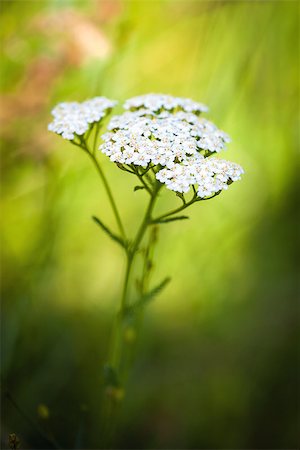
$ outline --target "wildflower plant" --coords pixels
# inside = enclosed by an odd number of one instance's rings
[[[98,137],[103,125],[103,119],[109,115],[117,102],[101,96],[82,102],[59,103],[52,111],[53,119],[48,128],[84,151],[94,164],[105,188],[116,221],[117,231],[112,230],[99,217],[93,217],[98,226],[112,239],[123,248],[126,258],[126,265],[120,307],[115,320],[114,333],[108,361],[104,368],[106,394],[109,400],[106,412],[109,417],[114,407],[124,396],[124,386],[133,357],[133,343],[136,339],[144,307],[169,283],[169,278],[164,279],[159,285],[149,288],[150,276],[153,265],[153,250],[157,240],[158,226],[173,221],[185,220],[187,216],[180,213],[195,203],[214,198],[240,178],[244,170],[237,164],[213,156],[225,149],[230,140],[228,135],[201,115],[209,110],[205,105],[188,99],[159,94],[149,94],[128,99],[123,105],[125,110],[122,114],[113,116],[106,127],[106,132],[101,136],[102,142],[99,148]],[[105,155],[123,172],[137,178],[138,184],[134,190],[143,190],[149,199],[136,234],[133,238],[127,236],[113,193],[96,154],[98,148]],[[155,215],[155,207],[164,188],[173,191],[180,203],[178,207],[159,215]],[[139,268],[141,273],[135,287],[137,292],[133,295],[133,266],[139,253],[143,255],[143,262]],[[145,236],[149,230],[148,241]]]

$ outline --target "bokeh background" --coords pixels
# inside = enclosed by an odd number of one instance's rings
[[[120,249],[103,234],[90,218],[98,214],[107,224],[114,221],[94,168],[82,152],[46,130],[51,108],[61,100],[83,100],[100,94],[118,100],[149,92],[160,92],[192,98],[210,105],[209,117],[232,136],[233,141],[224,157],[241,164],[247,171],[242,181],[234,184],[227,192],[190,210],[190,220],[167,225],[161,229],[153,283],[171,275],[173,281],[148,309],[133,374],[130,379],[117,434],[116,448],[187,449],[297,449],[297,378],[298,373],[296,282],[297,269],[296,246],[296,175],[297,116],[299,111],[298,73],[299,55],[299,5],[298,1],[250,2],[210,1],[71,1],[1,1],[1,134],[2,228],[2,447],[8,448],[8,433],[17,433],[22,448],[52,448],[49,439],[60,448],[101,448],[102,437],[100,420],[102,368],[106,358],[112,320],[118,305],[125,261]],[[138,225],[146,194],[133,191],[132,177],[116,168],[104,155],[98,154],[112,184],[128,228],[132,233]],[[163,211],[177,204],[173,195],[165,193],[161,201]]]

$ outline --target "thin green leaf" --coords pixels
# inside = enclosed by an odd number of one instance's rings
[[[100,228],[113,240],[125,248],[126,246],[125,242],[124,241],[122,238],[116,235],[105,225],[103,223],[100,219],[94,216],[92,216],[93,219]]]
[[[118,162],[114,163],[118,166],[117,167],[121,169],[121,170],[125,170],[125,169],[121,163]]]
[[[145,186],[135,186],[134,189],[134,191],[145,189]]]
[[[128,306],[125,311],[126,314],[132,314],[136,312],[138,310],[143,307],[155,298],[166,286],[170,281],[170,277],[168,277],[165,279],[159,284],[147,293],[141,297],[141,298],[131,305]]]
[[[189,217],[187,216],[175,216],[177,217],[172,217],[163,219],[163,218],[159,220],[158,218],[158,220],[154,220],[153,223],[164,223],[173,222],[173,221],[189,219]]]

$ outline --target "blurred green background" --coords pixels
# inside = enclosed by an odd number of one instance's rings
[[[98,215],[107,223],[114,223],[100,182],[84,154],[47,130],[51,108],[61,100],[83,100],[100,94],[118,100],[149,92],[160,92],[192,98],[210,105],[209,118],[231,135],[233,142],[222,156],[245,167],[245,177],[216,199],[198,204],[190,210],[190,220],[171,224],[161,229],[153,283],[171,275],[173,281],[148,309],[134,371],[130,379],[117,434],[116,448],[187,449],[298,449],[297,434],[297,339],[298,309],[296,303],[296,199],[297,117],[299,110],[298,71],[299,57],[299,3],[291,1],[274,2],[180,1],[1,1],[1,55],[2,307],[2,447],[7,448],[8,433],[17,433],[23,448],[51,448],[39,428],[62,448],[101,448],[102,437],[100,420],[102,368],[107,352],[112,320],[118,305],[125,261],[121,252],[92,222],[91,215]],[[132,191],[134,180],[98,154],[113,186],[127,227],[132,233],[138,225],[147,194]],[[171,193],[163,193],[162,211],[177,204]]]

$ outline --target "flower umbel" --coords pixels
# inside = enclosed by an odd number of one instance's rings
[[[144,166],[150,163],[170,168],[177,162],[182,162],[192,155],[198,155],[199,160],[207,154],[215,153],[224,149],[229,139],[228,135],[223,132],[210,122],[191,113],[178,112],[173,114],[165,112],[158,115],[144,109],[133,112],[127,112],[122,115],[113,117],[108,126],[109,132],[102,136],[104,143],[100,147],[101,151],[108,156],[114,162]]]
[[[176,192],[185,193],[190,190],[191,185],[197,185],[197,193],[198,197],[203,198],[210,196],[222,190],[226,190],[231,182],[239,180],[244,170],[237,164],[228,161],[216,159],[215,158],[198,160],[198,158],[191,158],[183,164],[176,164],[170,169],[165,168],[159,171],[156,175],[156,177],[160,182],[165,184],[167,188]]]
[[[187,112],[199,113],[208,111],[208,107],[205,105],[186,98],[174,97],[170,95],[160,94],[155,94],[151,93],[153,94],[148,94],[131,98],[126,101],[124,105],[125,109],[133,110],[137,109],[144,108],[155,113],[162,110],[173,111],[177,110],[181,110]]]
[[[69,140],[73,140],[76,135],[81,136],[88,130],[91,124],[98,122],[100,122],[117,103],[116,101],[110,100],[104,97],[96,97],[81,103],[77,102],[64,102],[57,105],[52,111],[52,115],[54,116],[54,120],[48,126],[49,130],[62,135],[63,138]]]
[[[200,112],[208,110],[203,104],[194,102],[192,100],[158,94],[151,94],[130,99],[126,101],[124,107],[131,110],[113,117],[107,127],[109,131],[102,136],[104,143],[100,146],[100,150],[121,167],[134,165],[134,173],[140,165],[143,169],[151,167],[155,173],[156,180],[166,185],[167,188],[178,193],[187,193],[192,185],[199,198],[204,198],[220,191],[227,189],[229,184],[239,179],[244,170],[236,164],[227,161],[215,159],[207,160],[208,157],[225,149],[230,139],[228,135],[211,122],[199,116]]]

